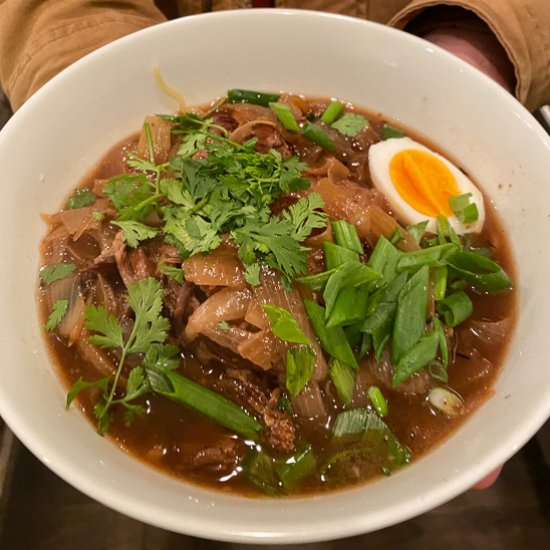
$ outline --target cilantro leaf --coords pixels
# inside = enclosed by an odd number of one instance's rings
[[[282,219],[286,220],[293,227],[293,237],[300,242],[307,238],[315,228],[316,229],[325,227],[328,222],[328,217],[326,213],[317,211],[324,206],[324,201],[320,194],[316,193],[312,193],[307,196],[301,198],[282,213]]]
[[[129,247],[136,248],[140,242],[154,237],[158,234],[158,230],[154,228],[137,221],[129,220],[127,221],[116,221],[110,222],[114,225],[116,225],[123,230],[122,240],[127,243]]]
[[[109,314],[105,307],[101,306],[92,305],[85,308],[85,325],[88,329],[99,333],[89,337],[89,342],[100,347],[124,348],[123,332],[116,316]]]
[[[49,332],[53,330],[61,321],[65,315],[69,305],[69,301],[65,299],[60,299],[55,302],[45,325],[45,329]]]
[[[72,403],[79,393],[83,390],[89,388],[98,388],[105,394],[108,390],[109,383],[112,377],[107,377],[94,381],[84,381],[81,376],[73,385],[69,391],[67,395],[66,404],[66,408],[69,408]]]
[[[258,286],[260,283],[260,273],[261,267],[259,263],[252,263],[247,265],[246,265],[245,269],[244,278],[250,285],[254,286]]]
[[[351,137],[355,137],[368,125],[368,121],[362,116],[356,113],[348,112],[331,124],[331,127],[337,130],[342,134]]]
[[[165,373],[175,369],[179,366],[180,360],[180,351],[178,347],[173,345],[159,344],[152,344],[147,351],[143,361],[143,365],[147,379],[152,391],[160,393],[170,393],[174,391],[173,385]]]
[[[280,307],[268,304],[263,304],[262,307],[269,318],[271,325],[272,332],[281,339],[287,342],[310,345],[312,345],[310,338],[304,333],[291,313],[285,309]]]
[[[179,351],[176,346],[163,346],[169,327],[169,321],[161,316],[163,295],[162,287],[156,279],[149,277],[129,285],[127,302],[134,312],[134,323],[129,336],[125,338],[123,328],[116,317],[108,313],[103,306],[88,306],[85,310],[85,325],[88,330],[95,332],[88,340],[94,345],[120,350],[120,358],[110,388],[108,382],[102,382],[103,395],[94,408],[99,433],[103,434],[108,430],[111,419],[111,406],[120,404],[125,410],[125,419],[130,422],[135,415],[143,413],[143,407],[133,401],[155,387],[151,381],[159,379],[158,373],[164,369],[177,367],[175,356]],[[146,353],[142,366],[135,367],[130,371],[123,396],[115,400],[115,395],[127,356],[133,353]],[[68,397],[68,405],[80,390],[92,383],[81,382],[70,390]]]
[[[145,353],[151,344],[156,343],[162,343],[166,338],[169,327],[169,321],[160,315],[163,307],[163,292],[160,283],[151,276],[135,283],[129,284],[127,302],[135,314],[135,320],[134,327],[127,343],[127,353]]]
[[[70,196],[66,203],[66,208],[70,209],[74,209],[84,207],[89,205],[96,201],[96,195],[90,190],[86,188],[79,188],[74,191],[71,197]]]
[[[178,284],[182,285],[184,280],[184,270],[182,267],[178,267],[162,263],[161,262],[158,266],[159,271],[169,277],[173,278]]]
[[[47,286],[58,280],[65,278],[76,270],[76,265],[72,263],[66,262],[60,262],[56,263],[50,264],[41,269],[39,276],[42,282]]]

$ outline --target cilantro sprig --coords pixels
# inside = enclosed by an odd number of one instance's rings
[[[301,243],[314,230],[325,226],[329,218],[321,210],[323,202],[319,194],[311,193],[277,215],[272,214],[271,206],[281,194],[308,188],[309,182],[300,175],[307,166],[296,157],[284,158],[275,149],[263,154],[256,150],[257,138],[241,144],[230,141],[225,130],[210,119],[204,119],[194,114],[174,117],[164,116],[176,126],[172,133],[184,136],[177,153],[168,164],[155,165],[151,145],[149,161],[132,154],[128,163],[134,172],[113,178],[105,187],[105,192],[119,213],[114,223],[123,229],[123,238],[132,248],[161,232],[166,241],[176,246],[183,259],[196,254],[209,252],[220,246],[222,234],[229,234],[239,247],[239,255],[245,266],[246,278],[250,284],[258,284],[260,264],[264,263],[279,271],[287,283],[307,270],[307,251]],[[147,220],[154,211],[163,222],[160,228],[148,226]]]

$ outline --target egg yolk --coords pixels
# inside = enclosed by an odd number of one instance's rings
[[[435,217],[440,214],[448,217],[452,215],[448,200],[452,197],[460,194],[455,178],[449,168],[439,159],[427,152],[415,149],[406,149],[394,155],[390,163],[390,175],[392,182],[399,194],[412,208],[429,217]]]

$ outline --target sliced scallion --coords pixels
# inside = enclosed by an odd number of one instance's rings
[[[470,193],[460,195],[451,197],[448,202],[449,206],[458,220],[465,224],[472,223],[478,220],[479,216],[479,212],[475,202],[469,202],[473,194]]]
[[[447,326],[454,327],[466,320],[473,313],[473,305],[469,296],[464,291],[458,291],[452,294],[451,294],[437,304],[437,310],[443,317]]]
[[[336,147],[334,143],[327,133],[319,126],[308,121],[306,121],[302,128],[302,133],[306,138],[320,146],[332,152],[336,152]]]
[[[352,401],[356,382],[356,377],[353,368],[346,364],[336,359],[332,358],[329,362],[329,368],[330,376],[340,400],[344,405],[350,405]]]
[[[395,127],[390,125],[391,124],[384,123],[382,130],[382,140],[386,140],[392,138],[401,138],[406,136],[405,132]]]
[[[157,392],[178,403],[188,406],[210,418],[219,424],[251,440],[258,440],[262,425],[253,417],[227,398],[200,385],[170,370],[165,370],[165,375],[170,382],[172,391]]]
[[[332,221],[332,230],[337,244],[350,250],[360,255],[364,253],[364,249],[359,237],[355,226],[345,220]]]
[[[370,386],[367,393],[372,404],[374,408],[380,417],[385,417],[388,413],[388,407],[387,402],[379,387],[375,386]]]
[[[333,122],[342,114],[344,107],[342,103],[336,101],[332,101],[327,107],[321,117],[321,121],[325,122],[326,124],[330,124]]]
[[[335,244],[329,241],[323,241],[323,247],[325,258],[326,270],[332,270],[347,262],[354,262],[359,263],[359,255],[355,252],[346,247]]]
[[[290,131],[297,132],[299,131],[299,127],[290,107],[287,104],[278,102],[272,102],[268,105],[276,115],[278,119],[284,128]]]
[[[327,327],[344,326],[348,326],[360,321],[365,318],[368,304],[368,289],[364,287],[357,288],[351,287],[347,287],[340,290],[338,294],[335,302],[327,321]]]
[[[227,92],[228,101],[232,103],[248,103],[255,104],[267,107],[272,102],[276,102],[280,99],[280,94],[274,93],[269,93],[240,89],[232,89]]]
[[[512,285],[511,279],[500,265],[488,258],[481,255],[470,252],[461,252],[450,255],[445,262],[463,279],[483,290],[490,291],[498,291],[510,289]]]
[[[426,314],[428,294],[429,278],[429,271],[427,267],[423,267],[410,278],[404,286],[398,300],[392,338],[392,345],[391,360],[394,365],[397,364],[401,357],[415,345],[424,332],[426,321]]]
[[[435,330],[422,336],[413,347],[409,349],[402,355],[397,364],[395,364],[392,382],[392,387],[395,388],[409,378],[415,373],[421,369],[427,366],[436,359],[439,342],[439,335]]]
[[[327,328],[325,321],[325,308],[310,300],[305,298],[304,304],[314,330],[324,350],[331,356],[355,368],[358,368],[357,362],[342,327]]]

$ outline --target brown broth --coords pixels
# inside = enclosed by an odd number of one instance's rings
[[[517,291],[492,294],[481,293],[468,289],[474,304],[474,314],[468,322],[456,329],[457,354],[449,369],[449,385],[464,398],[464,412],[458,416],[452,417],[436,412],[425,397],[384,390],[390,411],[385,420],[400,441],[409,447],[415,459],[435,447],[458,427],[492,392],[492,387],[504,360],[514,326],[517,309]],[[238,471],[221,468],[195,468],[187,457],[229,438],[242,456],[247,453],[248,447],[242,440],[201,415],[156,395],[149,394],[141,399],[147,413],[135,419],[132,424],[126,424],[117,410],[109,435],[114,442],[137,458],[158,469],[185,480],[222,490],[253,496],[260,494]],[[81,358],[75,348],[67,346],[65,340],[52,332],[45,335],[52,358],[66,386],[70,387],[79,378],[98,379],[98,372]],[[490,201],[486,198],[486,221],[479,244],[493,248],[493,258],[515,279],[513,260],[508,241]],[[136,149],[137,137],[132,136],[111,149],[92,172],[81,183],[78,187],[92,188],[95,181],[110,178],[122,172],[127,151]],[[461,343],[472,320],[497,321],[504,318],[510,319],[507,336],[501,341],[485,344],[478,342],[477,350],[461,350]],[[216,368],[202,366],[190,353],[184,351],[181,372],[199,383],[207,378],[216,379]],[[328,432],[316,428],[312,429],[302,422],[303,429],[316,452],[321,453],[329,446]],[[79,396],[78,402],[87,417],[94,423],[93,408],[98,392],[86,391]],[[309,493],[329,490],[335,487],[310,478],[298,488],[298,493]],[[374,134],[380,131],[383,120],[362,109],[354,109],[370,119]],[[357,178],[367,185],[371,184],[367,166],[356,169]],[[43,290],[39,290],[40,314],[44,321],[49,314],[43,295]],[[327,104],[327,100],[311,99],[312,110],[321,112]],[[45,242],[42,247],[43,262],[48,263],[51,252]],[[360,154],[365,153],[360,144],[351,147]],[[114,286],[122,293],[123,285],[119,279]],[[304,150],[297,153],[306,159],[311,152]],[[374,477],[378,470],[367,473]]]

